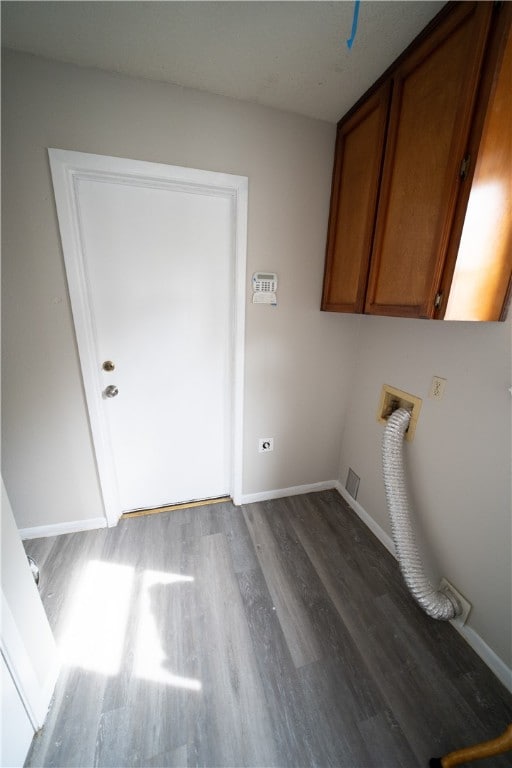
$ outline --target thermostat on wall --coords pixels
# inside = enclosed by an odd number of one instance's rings
[[[269,304],[275,306],[277,305],[277,299],[276,295],[277,287],[277,274],[274,273],[257,272],[253,274],[252,282],[253,292],[253,303],[262,304]]]

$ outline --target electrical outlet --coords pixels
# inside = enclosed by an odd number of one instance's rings
[[[439,400],[443,398],[444,392],[445,387],[447,380],[443,378],[437,376],[433,376],[429,393],[429,398]]]
[[[274,447],[274,438],[260,438],[258,442],[258,450],[260,453],[273,451]]]

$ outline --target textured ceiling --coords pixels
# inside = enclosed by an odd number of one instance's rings
[[[58,60],[173,83],[282,109],[334,122],[338,120],[440,9],[444,2],[403,1],[395,2],[361,0],[358,29],[351,51],[345,42],[350,36],[355,5],[352,0],[305,2],[137,2],[15,2],[3,0],[2,5],[2,45]]]

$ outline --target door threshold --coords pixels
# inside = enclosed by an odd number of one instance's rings
[[[214,504],[223,503],[232,501],[230,495],[200,500],[191,501],[170,505],[147,509],[140,509],[124,513],[121,515],[121,519],[132,518],[136,517],[156,514],[190,508],[206,506]]]

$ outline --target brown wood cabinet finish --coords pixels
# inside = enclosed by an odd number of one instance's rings
[[[349,312],[361,312],[364,306],[369,260],[383,156],[391,88],[391,83],[385,83],[353,114],[338,126],[336,146],[336,162],[333,180],[331,213],[328,236],[326,275],[322,309]]]
[[[505,122],[510,116],[510,93],[503,84],[497,88],[498,53],[510,23],[510,11],[488,2],[451,2],[339,124],[331,202],[322,310],[408,317],[442,318],[445,313],[459,247],[477,155],[481,174],[483,165],[501,164],[510,179],[509,154],[504,136],[511,133]],[[510,264],[502,257],[494,280],[487,283],[494,294],[486,317],[461,317],[456,319],[501,319],[510,274]],[[380,104],[381,116],[386,114],[385,98],[390,99],[388,127],[385,116],[379,124],[379,140],[371,142],[364,162],[360,154],[365,141],[370,143],[370,120]],[[500,143],[500,160],[483,161],[491,146],[493,154]],[[471,149],[471,165],[461,175],[461,168]],[[502,53],[500,61],[501,71],[507,68],[507,59]],[[510,221],[510,211],[504,217],[506,227]],[[493,110],[495,118],[484,119]],[[356,165],[360,175],[354,180]],[[377,121],[373,119],[375,135]]]
[[[473,178],[459,204],[441,288],[444,298],[439,310],[439,317],[452,320],[473,320],[484,321],[505,319],[512,281],[512,3],[508,2],[503,8],[503,15],[493,31],[493,55],[487,63],[485,75],[482,84],[483,100],[488,109],[478,117],[468,150],[476,159]],[[483,121],[483,132],[480,128],[478,121]]]
[[[465,153],[471,116],[492,6],[484,4],[461,4],[400,66],[394,76],[394,92],[370,275],[365,311],[370,314],[430,317],[434,314],[434,300],[438,284],[459,182],[459,169]]]

